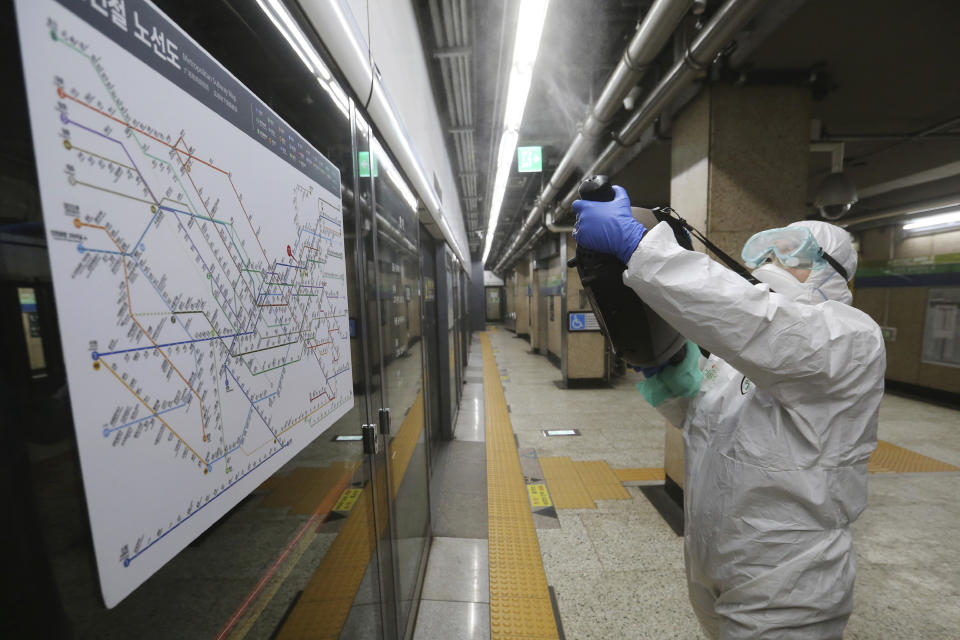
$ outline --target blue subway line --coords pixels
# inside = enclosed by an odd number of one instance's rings
[[[64,121],[96,135],[109,140],[119,145],[132,164],[144,187],[150,195],[159,210],[165,210],[220,224],[226,224],[207,217],[161,205],[159,203],[147,180],[123,142],[68,119],[64,116]],[[153,281],[146,273],[143,267],[134,255],[152,226],[156,223],[159,212],[155,211],[130,253],[116,252],[105,250],[83,248],[82,250],[103,253],[110,253],[130,258],[148,281],[167,308],[172,312],[172,308],[164,295]],[[233,334],[194,339],[188,329],[180,323],[182,330],[191,339],[182,341],[142,347],[123,349],[95,355],[112,355],[193,343],[220,339],[226,342],[226,338],[233,338],[234,344],[238,336],[251,335],[254,331],[246,331]],[[208,505],[226,491],[222,491],[208,500],[137,552],[123,561],[124,566],[128,566],[133,561],[171,532]],[[274,392],[257,400],[253,401],[232,371],[224,365],[224,367],[243,393],[250,405],[241,443],[245,437],[251,416],[256,404],[277,395],[279,391]],[[184,403],[149,415],[116,427],[110,428],[109,432],[116,431],[139,423],[150,418],[182,408],[190,403]],[[280,440],[280,445],[278,449],[238,477],[227,488],[231,487],[269,460],[287,446]],[[177,222],[190,242],[208,273],[211,273],[195,243],[178,216]],[[208,463],[208,467],[240,448],[239,445]],[[259,416],[270,431],[277,437],[258,409],[257,412]],[[340,223],[321,214],[321,217],[340,228]],[[252,321],[254,328],[259,319],[249,313],[248,322]],[[229,297],[223,294],[223,288],[217,283],[227,305],[230,305]],[[286,264],[280,264],[285,267],[306,270],[305,268]],[[280,375],[280,381],[282,382],[287,371],[283,370]],[[239,249],[231,237],[231,242],[239,254]],[[199,367],[196,354],[193,355],[198,371]],[[270,311],[275,318],[279,317],[277,311]],[[146,154],[145,149],[138,144],[141,153]],[[246,261],[246,266],[252,269],[252,262]],[[326,236],[318,236],[331,241],[333,240]],[[347,370],[343,370],[334,375],[335,376]],[[242,256],[240,256],[241,263],[244,263]],[[310,287],[322,289],[324,287]],[[291,348],[287,347],[288,354]],[[262,294],[266,295],[278,295],[276,294]],[[236,316],[236,311],[231,308]]]
[[[117,350],[100,354],[94,353],[95,358],[107,355],[115,355],[119,354],[193,343],[198,342],[206,342],[217,339],[233,338],[233,343],[235,343],[237,337],[254,334],[253,330],[228,335],[214,336],[207,338],[200,338],[194,339],[186,328],[181,325],[186,335],[192,339],[187,340],[147,346]],[[208,217],[201,216],[194,213],[159,204],[157,202],[157,210],[150,219],[134,246],[134,250],[140,246],[151,227],[155,222],[159,214],[159,210],[163,210],[171,212],[177,215],[181,214],[218,224],[226,224]],[[156,198],[148,182],[131,155],[122,141],[113,138],[72,120],[68,120],[69,123],[96,135],[109,140],[119,145],[133,165],[143,184],[156,203]],[[234,380],[250,404],[247,425],[245,425],[243,437],[245,437],[249,422],[250,411],[256,411],[258,415],[273,435],[277,437],[261,412],[254,406],[258,403],[271,397],[275,396],[279,392],[274,392],[255,401],[252,400],[247,392],[231,370],[225,364],[224,368]],[[89,249],[78,244],[78,250],[102,253],[107,253],[131,258],[138,268],[154,289],[158,296],[168,309],[172,309],[162,293],[148,276],[140,263],[132,253],[127,253],[96,249]],[[187,402],[154,414],[135,420],[123,425],[109,429],[105,429],[105,437],[110,432],[125,428],[151,418],[186,406]],[[178,224],[185,233],[198,257],[204,265],[205,270],[209,273],[211,272],[202,255],[183,223],[178,219]],[[182,523],[181,521],[159,537],[149,545],[125,561],[126,565],[163,537]],[[226,304],[231,307],[231,311],[234,313],[235,317],[239,317],[235,309],[233,309],[228,296],[224,292],[221,286],[217,283],[217,288],[223,296]],[[301,266],[275,262],[274,267],[281,266],[306,271],[307,269]],[[209,466],[223,458],[239,448],[239,445],[210,462]],[[332,242],[332,238],[318,234],[308,229],[305,229],[310,233],[315,236]],[[324,216],[320,216],[339,227],[342,226],[334,220]],[[259,295],[270,296],[281,296],[284,294],[268,293],[263,293]],[[303,285],[309,288],[323,289],[323,286]],[[212,499],[196,510],[192,513],[195,513],[212,501]],[[346,371],[346,369],[339,372],[332,377],[334,377]],[[250,321],[257,322],[257,320],[250,316]],[[194,354],[195,364],[199,367],[196,357]],[[297,244],[299,249],[299,238],[300,234],[298,231],[298,240]],[[261,288],[268,283],[262,281]],[[275,272],[269,272],[278,277],[280,276]],[[236,249],[236,246],[231,237],[231,242]],[[248,470],[241,478],[246,476],[249,472]],[[284,371],[281,375],[281,381],[283,376]],[[301,231],[306,228],[301,227]],[[246,266],[250,268],[250,263]],[[273,312],[276,317],[277,312]],[[281,449],[285,446],[281,444]],[[289,353],[289,346],[287,350]]]
[[[166,343],[141,347],[130,348],[101,353],[95,351],[93,354],[95,360],[101,357],[119,354],[160,348],[200,342],[205,342],[213,340],[238,336],[249,335],[253,333],[251,330],[250,332],[208,337],[175,342]]]
[[[103,431],[105,437],[115,431],[129,427],[141,422],[175,410],[187,406],[188,403],[185,402],[181,404],[158,412],[152,412],[148,415],[119,426],[110,428],[105,427]]]
[[[179,522],[171,527],[135,554],[125,559],[123,562],[124,567],[128,567],[130,563],[162,539],[171,532],[180,526],[216,499],[225,494],[228,489],[233,486],[260,466],[265,463],[287,446],[281,442],[279,447],[262,461],[240,476],[224,490],[218,493]]]
[[[272,393],[261,398],[257,400],[253,401],[253,405],[263,401],[268,399],[271,397],[275,396],[280,392],[276,391]]]
[[[224,363],[224,368],[234,380],[237,386],[241,391],[254,409],[272,435],[276,438],[279,436],[275,433],[262,413],[256,408],[255,404],[249,395],[230,368]]]
[[[320,217],[332,223],[338,227],[342,227],[340,223],[320,213]]]
[[[118,251],[98,249],[94,249],[85,247],[81,244],[77,244],[77,249],[82,253],[88,252],[95,253],[109,254],[123,256],[130,256],[133,254]]]
[[[240,448],[241,445],[238,445],[226,451],[226,452],[210,461],[207,464],[207,469],[212,470],[213,464],[224,458]]]

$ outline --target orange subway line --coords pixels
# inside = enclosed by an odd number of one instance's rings
[[[59,97],[68,99],[89,109],[128,128],[138,132],[174,150],[179,154],[186,154],[191,160],[195,160],[225,175],[230,175],[228,172],[187,152],[180,149],[159,138],[158,138],[143,130],[135,127],[128,123],[81,100],[66,93],[62,88],[58,88],[57,91]]]
[[[201,428],[203,441],[207,441],[207,437],[205,425],[205,421],[202,402],[199,395],[171,360],[167,357],[162,348],[158,347],[149,334],[142,326],[136,318],[132,308],[132,297],[130,291],[128,272],[125,255],[121,255],[121,259],[124,271],[125,288],[127,296],[129,312],[129,316],[151,343],[176,372],[200,403],[200,408]],[[106,227],[85,222],[75,218],[74,225],[79,228],[84,226],[97,229],[102,230],[122,254],[126,254],[123,249],[109,231]]]
[[[220,232],[219,225],[213,225],[218,236],[224,246],[226,252],[237,269],[238,274],[243,274],[243,270],[237,263],[237,262]],[[208,208],[193,179],[190,171],[186,170],[185,172],[196,194],[209,218],[213,217]],[[241,279],[255,305],[256,303],[256,296],[250,288],[245,279],[241,277]],[[186,169],[185,163],[180,160],[182,166]]]
[[[199,412],[201,421],[202,441],[208,441],[207,437],[202,400],[196,391],[179,370],[152,338],[135,317],[132,308],[132,295],[131,297],[128,275],[128,271],[125,258],[121,258],[124,270],[124,276],[130,317],[151,343],[178,375],[197,399],[200,404]]]
[[[153,409],[126,383],[113,369],[109,364],[104,363],[107,370],[122,384],[126,387],[135,398],[153,414],[155,418],[162,422],[174,435],[181,442],[196,456],[199,461],[206,465],[206,463],[197,451],[192,448],[165,420],[158,415],[155,415]]]
[[[315,413],[337,398],[335,396],[329,399],[324,403],[318,406],[312,411],[306,414],[300,419],[290,425],[284,429],[278,432],[277,436],[278,435],[282,434],[289,430]]]
[[[74,226],[78,228],[84,227],[88,227],[102,230],[117,248],[122,255],[126,253],[105,226],[93,224],[81,221],[79,218],[74,218]]]

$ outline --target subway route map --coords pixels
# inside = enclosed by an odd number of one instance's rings
[[[45,227],[77,441],[102,593],[111,608],[353,406],[339,170],[147,1],[17,0],[16,8]]]

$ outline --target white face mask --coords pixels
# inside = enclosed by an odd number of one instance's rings
[[[809,304],[816,304],[827,299],[821,292],[814,288],[806,286],[802,283],[788,271],[772,263],[766,263],[754,270],[751,274],[762,282],[768,284],[772,290],[792,300]]]

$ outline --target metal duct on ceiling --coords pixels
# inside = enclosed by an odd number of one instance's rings
[[[763,5],[763,0],[728,0],[714,15],[698,34],[683,55],[665,75],[661,81],[647,94],[628,120],[614,136],[612,141],[603,149],[584,175],[601,173],[618,162],[639,139],[641,135],[671,103],[678,96],[702,77],[716,55]],[[530,236],[539,237],[545,228],[538,223],[539,216],[550,206],[550,202],[539,201],[522,226],[514,240],[502,254],[492,271],[500,273],[519,257],[518,248],[529,246]],[[576,197],[577,190],[575,185],[555,207],[564,211]]]
[[[479,248],[479,241],[473,231],[481,228],[478,188],[478,175],[476,159],[473,84],[473,44],[470,39],[470,19],[467,0],[430,0],[429,7],[436,49],[433,54],[439,65],[450,126],[449,131],[454,146],[460,194],[463,203],[471,251]]]

